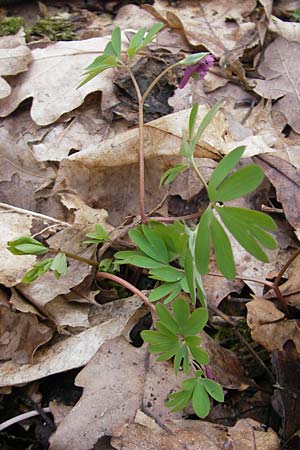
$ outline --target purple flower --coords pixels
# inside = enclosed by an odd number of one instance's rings
[[[209,68],[211,68],[212,67],[214,63],[214,59],[213,55],[209,55],[201,59],[195,64],[188,66],[185,70],[183,77],[180,82],[179,87],[180,89],[184,88],[188,81],[189,81],[190,77],[198,77],[198,79],[204,79],[204,78],[208,72]]]

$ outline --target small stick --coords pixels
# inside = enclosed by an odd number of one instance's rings
[[[71,227],[72,225],[68,223],[45,215],[28,210],[13,206],[8,204],[2,203],[0,203],[0,208],[14,212],[17,212],[21,214],[30,215],[39,219],[41,219],[45,222],[51,222],[67,227]]]
[[[281,279],[283,275],[292,263],[297,257],[300,253],[300,248],[294,252],[294,253],[287,261],[279,272],[274,281],[274,285],[278,287]]]
[[[35,410],[34,410],[22,414],[8,420],[0,424],[0,431],[2,431],[7,428],[13,425],[30,418],[39,415],[39,412]],[[51,413],[51,411],[49,407],[47,407],[42,409],[42,411],[45,413]]]

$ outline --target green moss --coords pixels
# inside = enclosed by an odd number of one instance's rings
[[[27,38],[29,41],[32,36],[47,37],[53,41],[58,41],[60,40],[65,41],[76,40],[76,35],[73,30],[72,23],[68,20],[52,17],[50,18],[46,18],[40,19],[29,29],[27,29]]]
[[[25,26],[25,22],[23,18],[21,17],[15,16],[11,16],[13,17],[7,17],[0,21],[0,36],[4,36],[8,35],[15,34],[18,32],[20,28]]]

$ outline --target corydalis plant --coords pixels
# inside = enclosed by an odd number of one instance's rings
[[[121,48],[121,32],[118,27],[113,31],[112,38],[103,51],[86,70],[81,86],[108,68],[122,68],[128,71],[137,93],[139,108],[139,156],[141,224],[128,233],[135,246],[135,250],[116,252],[114,260],[105,259],[98,262],[56,249],[49,248],[31,237],[24,237],[8,243],[8,249],[15,255],[31,254],[40,256],[50,252],[57,256],[37,262],[25,276],[23,282],[30,283],[51,269],[57,277],[67,271],[67,257],[87,263],[97,268],[96,279],[106,278],[120,284],[140,297],[159,320],[154,323],[154,330],[143,331],[142,336],[149,345],[150,352],[157,354],[160,361],[172,359],[176,374],[181,369],[192,376],[183,382],[182,389],[170,395],[167,405],[174,411],[182,409],[191,402],[197,415],[202,418],[208,415],[210,407],[210,398],[220,401],[224,400],[222,388],[216,381],[204,376],[210,372],[208,355],[201,347],[200,333],[206,325],[208,318],[205,293],[202,282],[202,275],[208,273],[212,247],[220,271],[226,278],[233,279],[236,271],[228,230],[251,255],[263,261],[268,260],[264,248],[274,249],[277,243],[269,232],[276,229],[274,221],[268,216],[260,212],[227,206],[226,202],[250,193],[260,184],[264,176],[262,171],[257,165],[250,165],[234,170],[246,147],[236,148],[218,164],[207,183],[198,168],[194,155],[198,141],[219,110],[221,104],[217,103],[209,110],[197,128],[198,104],[194,105],[190,112],[188,132],[183,134],[180,154],[185,160],[177,164],[162,175],[161,184],[169,184],[183,171],[189,168],[194,171],[207,192],[209,203],[198,224],[192,227],[181,221],[166,225],[147,218],[144,208],[143,107],[146,98],[160,78],[170,70],[180,65],[188,67],[181,82],[181,87],[187,83],[190,77],[196,75],[203,78],[213,63],[213,57],[207,53],[194,54],[166,68],[142,94],[130,67],[135,56],[149,44],[164,25],[159,22],[149,30],[142,28],[131,39],[125,53]],[[146,271],[156,284],[148,298],[134,286],[114,274],[123,264],[136,266]],[[96,225],[94,233],[88,233],[86,244],[101,244],[110,238],[101,225]],[[162,299],[166,303],[172,303],[172,313],[165,305],[156,302]],[[202,307],[196,307],[197,299],[201,301]]]

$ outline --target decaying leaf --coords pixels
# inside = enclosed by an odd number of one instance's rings
[[[286,341],[293,340],[298,352],[300,349],[300,332],[299,334],[300,321],[295,319],[289,320],[285,318],[283,313],[277,309],[273,303],[260,297],[254,297],[252,301],[247,303],[247,322],[250,329],[252,339],[264,347],[269,351],[282,350]]]
[[[130,298],[115,301],[113,307],[110,305],[108,309],[106,305],[98,306],[99,318],[96,324],[85,331],[68,337],[62,336],[52,345],[38,349],[34,354],[32,364],[20,365],[9,361],[0,365],[0,386],[12,386],[30,382],[53,374],[63,372],[75,368],[83,366],[89,361],[98,350],[104,342],[122,334],[124,328],[129,320],[135,315],[139,316],[142,302],[134,296]]]
[[[31,53],[30,49],[26,46],[25,41],[24,33],[20,31],[17,35],[9,36],[5,36],[0,38],[0,57],[1,61],[0,78],[0,99],[4,98],[10,95],[11,91],[11,87],[9,83],[2,77],[4,76],[15,75],[21,72],[28,70],[28,66],[32,59]]]
[[[30,364],[32,360],[33,355],[37,349],[39,347],[47,342],[51,339],[53,332],[46,324],[40,323],[35,314],[16,312],[10,309],[9,305],[0,305],[0,361],[8,361],[10,360],[18,364]]]
[[[280,450],[280,445],[279,440],[275,432],[271,429],[265,430],[259,423],[251,419],[240,419],[234,427],[227,427],[203,421],[183,420],[168,420],[165,425],[164,430],[157,431],[137,423],[127,426],[121,436],[113,437],[111,443],[117,450],[131,450],[135,449],[144,450],[181,450],[185,449],[194,450],[218,450],[222,449],[245,450]]]
[[[269,25],[269,30],[284,38],[289,41],[293,41],[298,42],[300,41],[300,23],[296,22],[290,22],[284,21],[275,16],[272,16]]]
[[[97,440],[105,435],[111,435],[114,427],[121,427],[133,421],[137,410],[141,407],[147,350],[145,346],[138,349],[131,346],[122,336],[105,343],[85,368],[78,375],[75,382],[78,386],[84,387],[84,393],[80,400],[60,425],[52,439],[51,450],[70,450],[76,448],[83,450],[89,450]]]
[[[61,115],[78,107],[89,93],[96,91],[103,91],[102,102],[102,110],[106,109],[114,104],[113,83],[112,85],[113,69],[108,69],[78,90],[77,88],[82,79],[82,72],[105,47],[110,38],[109,37],[94,38],[82,41],[58,42],[42,49],[37,48],[32,51],[32,62],[28,71],[17,76],[12,81],[12,92],[9,97],[0,101],[0,117],[6,116],[16,109],[21,102],[28,98],[33,98],[31,117],[38,125],[45,125],[55,122]]]
[[[265,174],[274,186],[276,190],[277,199],[282,205],[287,219],[295,230],[298,239],[300,235],[300,219],[299,215],[300,207],[300,174],[297,168],[290,163],[282,159],[272,155],[258,155],[253,158],[255,163],[259,164],[263,169]]]
[[[286,442],[300,428],[298,419],[300,406],[298,399],[300,394],[299,375],[300,377],[300,356],[292,340],[288,340],[284,345],[281,351],[277,350],[272,353],[272,363],[276,376],[276,384],[278,387],[273,394],[272,404],[277,413],[282,417],[282,425],[281,430],[283,438]]]
[[[281,37],[279,37],[268,46],[264,55],[264,60],[258,69],[259,73],[266,79],[262,80],[256,80],[256,86],[254,91],[266,99],[278,100],[277,105],[281,112],[287,117],[289,125],[297,132],[300,133],[300,127],[299,123],[300,111],[299,83],[298,68],[295,62],[299,59],[300,53],[300,42],[291,42]]]

